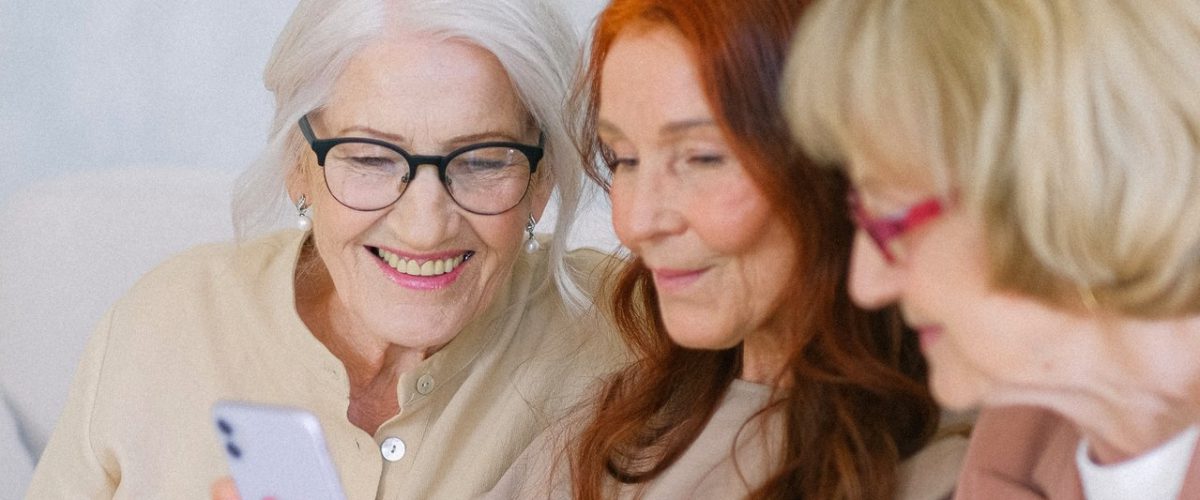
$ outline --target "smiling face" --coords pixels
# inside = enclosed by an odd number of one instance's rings
[[[710,349],[727,348],[752,338],[775,335],[772,323],[796,257],[794,245],[761,190],[756,186],[727,143],[704,94],[686,40],[666,27],[628,30],[617,37],[604,63],[601,75],[599,132],[610,158],[615,158],[611,189],[614,229],[621,242],[639,256],[652,273],[663,318],[670,338],[682,346]]]
[[[439,181],[435,165],[422,165],[400,199],[388,208],[367,212],[351,210],[333,198],[312,152],[306,150],[304,163],[289,187],[295,199],[303,192],[312,203],[313,233],[316,248],[333,284],[327,305],[329,317],[340,333],[351,332],[369,342],[382,342],[414,349],[437,349],[485,311],[508,280],[523,239],[527,216],[539,217],[547,198],[545,190],[534,189],[514,208],[498,215],[476,215],[459,208]],[[500,141],[536,144],[538,136],[499,62],[489,53],[471,45],[412,36],[399,36],[376,41],[357,54],[338,78],[327,106],[309,117],[316,137],[323,139],[352,136],[385,140],[417,155],[442,155],[475,142]],[[428,267],[436,276],[421,276],[420,267]]]

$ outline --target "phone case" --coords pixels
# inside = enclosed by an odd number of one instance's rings
[[[230,401],[220,401],[213,406],[213,419],[233,477],[243,500],[292,500],[313,499],[345,500],[336,470],[328,452],[319,422],[315,416],[303,409]]]

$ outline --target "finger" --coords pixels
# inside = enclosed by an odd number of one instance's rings
[[[212,500],[241,500],[235,482],[229,477],[222,477],[213,483],[211,488]]]

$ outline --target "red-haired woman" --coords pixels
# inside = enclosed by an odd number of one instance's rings
[[[853,306],[844,287],[854,228],[845,209],[846,184],[836,173],[811,167],[792,145],[776,91],[792,31],[807,2],[792,0],[616,0],[600,15],[580,93],[585,121],[600,141],[583,146],[586,158],[601,154],[608,170],[590,173],[610,190],[616,234],[635,256],[619,274],[611,305],[620,332],[640,359],[609,380],[592,406],[536,443],[492,492],[500,497],[649,498],[939,498],[950,494],[965,442],[962,438],[932,442],[940,414],[925,385],[925,367],[914,335],[904,335],[895,310],[871,313]]]

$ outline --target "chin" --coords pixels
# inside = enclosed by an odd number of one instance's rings
[[[694,321],[684,322],[680,324],[667,321],[665,322],[668,335],[675,344],[691,349],[712,350],[721,350],[733,347],[740,343],[741,339],[731,339],[720,331],[711,331],[711,325],[696,325]]]
[[[426,320],[419,317],[408,316],[408,321],[397,322],[391,317],[373,323],[372,328],[377,332],[377,336],[392,344],[406,348],[419,349],[434,348],[442,346],[454,339],[459,331],[450,329],[447,325],[456,325],[457,323],[443,318]]]

